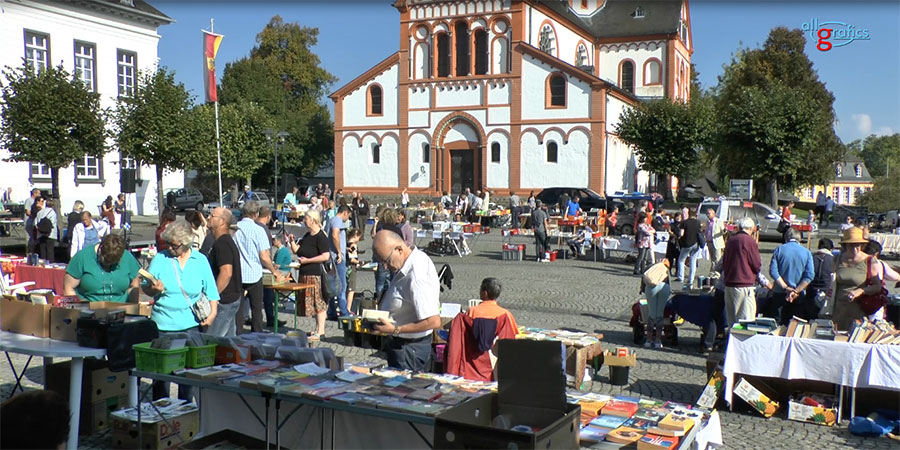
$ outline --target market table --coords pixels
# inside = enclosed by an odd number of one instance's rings
[[[816,339],[792,338],[768,335],[747,336],[731,334],[728,342],[723,371],[726,378],[725,401],[732,403],[732,393],[735,374],[739,374],[786,379],[802,379],[822,381],[851,388],[851,418],[855,413],[855,388],[870,388],[900,391],[900,346],[841,342]]]
[[[66,268],[35,266],[24,264],[20,264],[16,266],[15,281],[18,283],[29,281],[34,281],[35,283],[31,289],[50,289],[59,294],[64,293],[64,283]]]
[[[900,254],[900,235],[896,234],[878,233],[872,233],[868,238],[875,241],[882,245],[882,253],[889,253]]]
[[[310,289],[315,287],[315,284],[309,283],[280,283],[268,287],[275,292],[274,303],[275,312],[279,311],[279,302],[282,297],[287,297],[293,294]],[[297,322],[299,307],[299,298],[296,302],[294,309],[294,328],[297,329]],[[278,333],[278,321],[276,320],[273,328],[274,333]]]
[[[0,350],[4,351],[16,381],[10,396],[14,395],[17,389],[22,390],[21,381],[33,357],[38,356],[46,358],[61,357],[71,358],[69,397],[69,407],[71,415],[66,449],[73,450],[78,448],[79,418],[81,414],[81,403],[83,368],[83,361],[85,357],[101,358],[107,354],[106,349],[82,347],[76,343],[29,336],[4,331],[0,331]],[[18,375],[9,355],[9,352],[30,355],[21,371]]]
[[[21,238],[23,235],[22,230],[24,230],[24,220],[16,218],[3,218],[0,222],[0,226],[7,227],[11,235],[13,234],[17,237]]]

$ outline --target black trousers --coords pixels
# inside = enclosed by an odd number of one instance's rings
[[[724,290],[716,289],[710,306],[710,319],[706,327],[703,345],[708,348],[714,347],[715,339],[719,331],[725,332],[725,325],[722,321],[722,317],[724,312],[725,293]]]
[[[388,366],[416,372],[425,372],[430,371],[433,359],[432,354],[432,337],[430,334],[422,338],[414,339],[408,339],[396,337],[390,337],[385,340],[384,349],[387,358]]]
[[[38,238],[37,245],[37,250],[40,258],[46,260],[50,262],[55,262],[55,252],[56,240],[46,236],[42,236]]]
[[[255,283],[244,283],[243,288],[246,292],[250,302],[251,316],[251,331],[255,332],[259,332],[263,331],[263,295],[264,297],[262,280],[261,279]],[[237,330],[243,330],[245,318],[239,308],[236,320]]]

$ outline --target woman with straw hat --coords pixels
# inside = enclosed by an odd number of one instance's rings
[[[864,237],[862,228],[853,227],[844,231],[841,243],[841,254],[836,268],[832,319],[838,330],[848,330],[855,319],[861,319],[866,316],[862,308],[856,300],[864,294],[877,294],[882,288],[883,271],[880,264],[869,264],[871,257],[862,251],[868,242]]]

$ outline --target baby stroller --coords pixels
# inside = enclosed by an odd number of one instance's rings
[[[647,317],[649,313],[646,300],[642,298],[633,304],[632,309],[632,317],[629,323],[633,330],[634,341],[635,345],[643,345],[647,338],[648,333],[646,316]],[[676,314],[667,303],[663,315],[662,340],[667,341],[672,347],[677,346],[678,342],[678,329],[673,323],[676,319]]]

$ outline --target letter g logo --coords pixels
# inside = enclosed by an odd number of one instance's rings
[[[832,44],[828,40],[831,36],[833,30],[828,28],[820,28],[817,34],[819,38],[816,46],[818,50],[823,51],[828,51],[832,48]]]

